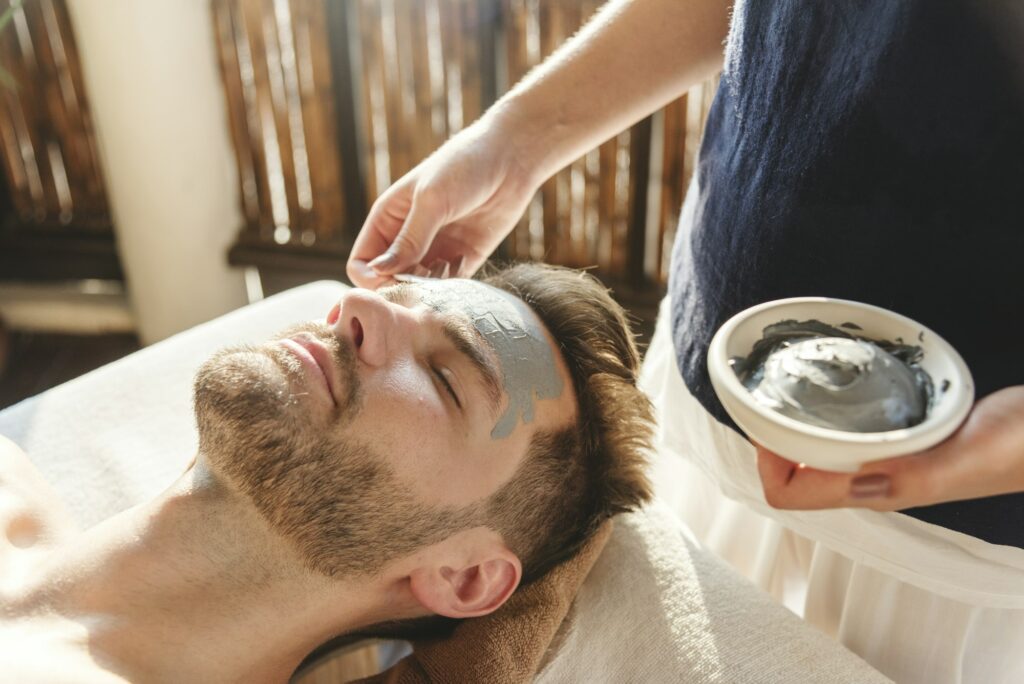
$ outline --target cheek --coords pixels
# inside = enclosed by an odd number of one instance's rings
[[[376,404],[379,415],[401,420],[414,421],[435,425],[440,420],[448,418],[446,406],[430,376],[428,371],[414,364],[401,364],[395,366],[385,375],[380,376],[376,387],[368,395],[368,400]]]
[[[435,387],[422,368],[411,365],[395,365],[384,373],[378,373],[363,380],[364,399],[363,409],[352,423],[352,429],[381,448],[383,452],[401,463],[394,463],[397,469],[408,460],[413,461],[421,459],[427,454],[436,453],[448,445],[446,441],[451,418]]]
[[[495,441],[488,436],[479,442],[459,432],[457,418],[450,410],[425,369],[410,364],[395,366],[362,379],[364,394],[363,409],[350,425],[344,427],[345,437],[370,445],[376,457],[386,460],[401,486],[409,488],[417,500],[429,505],[464,506],[487,496],[514,474],[517,464],[513,454],[525,454],[530,432],[520,427],[514,435]]]

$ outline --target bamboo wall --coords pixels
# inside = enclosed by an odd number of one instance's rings
[[[337,258],[345,254],[375,196],[453,134],[473,121],[503,92],[571,35],[601,3],[587,0],[212,0],[229,113],[241,174],[241,190],[247,223],[238,240],[250,257],[263,250]],[[542,259],[575,267],[593,267],[608,280],[640,288],[663,284],[677,217],[715,83],[708,83],[580,158],[544,184],[502,249],[502,257]]]
[[[0,142],[3,146],[3,163],[10,182],[12,203],[22,221],[35,223],[67,224],[73,221],[101,230],[109,230],[109,217],[79,65],[65,5],[51,0],[34,0],[15,10],[10,24],[0,34],[0,58],[12,80],[0,89]],[[0,0],[0,11],[8,9],[9,1]]]
[[[234,251],[235,263],[278,262],[287,255],[299,269],[310,259],[340,265],[375,196],[462,127],[477,118],[496,98],[566,39],[601,3],[590,0],[211,0],[229,119],[237,159],[245,223]],[[78,59],[64,1],[32,0],[16,10],[0,37],[0,60],[12,79],[0,89],[0,148],[8,184],[2,200],[7,217],[0,229],[0,242],[7,246],[0,262],[0,276],[27,270],[17,248],[73,246],[62,252],[72,275],[119,275],[104,185]],[[714,85],[708,83],[577,160],[546,182],[501,250],[503,257],[541,259],[578,267],[593,267],[610,281],[639,288],[663,284],[677,217]]]
[[[51,273],[58,277],[120,277],[104,183],[96,150],[95,138],[77,52],[65,3],[61,0],[31,0],[9,12],[10,0],[0,0],[0,15],[7,15],[7,23],[0,32],[0,63],[3,69],[3,81],[0,85],[0,157],[7,183],[0,191],[0,277],[34,277]]]

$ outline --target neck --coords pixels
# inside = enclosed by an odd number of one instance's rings
[[[26,609],[38,614],[55,614],[78,623],[87,631],[87,645],[95,661],[133,681],[286,681],[305,655],[331,637],[380,620],[386,592],[377,584],[324,578],[306,571],[291,549],[276,536],[243,497],[217,481],[201,465],[192,468],[158,499],[113,517],[54,551],[26,597]]]

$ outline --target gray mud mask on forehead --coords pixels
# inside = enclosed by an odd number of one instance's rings
[[[534,420],[534,399],[554,399],[562,394],[563,382],[555,361],[553,351],[536,316],[525,303],[510,294],[476,281],[465,279],[440,280],[416,279],[422,302],[436,311],[464,314],[492,348],[500,363],[504,390],[508,398],[508,406],[490,433],[493,440],[509,436],[521,418],[524,424]]]

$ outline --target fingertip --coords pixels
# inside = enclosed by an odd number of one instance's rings
[[[452,263],[449,277],[454,278],[458,278],[467,277],[465,273],[466,263],[465,255],[459,255],[453,263]]]
[[[366,260],[351,258],[346,265],[346,273],[353,284],[358,285],[360,280],[361,280],[368,276],[369,271]]]
[[[374,289],[381,284],[382,278],[375,270],[369,267],[367,261],[358,259],[349,260],[346,270],[350,280],[354,286],[370,289]]]
[[[449,277],[450,273],[450,266],[449,262],[443,259],[437,259],[429,266],[429,277],[439,279],[444,279]]]

